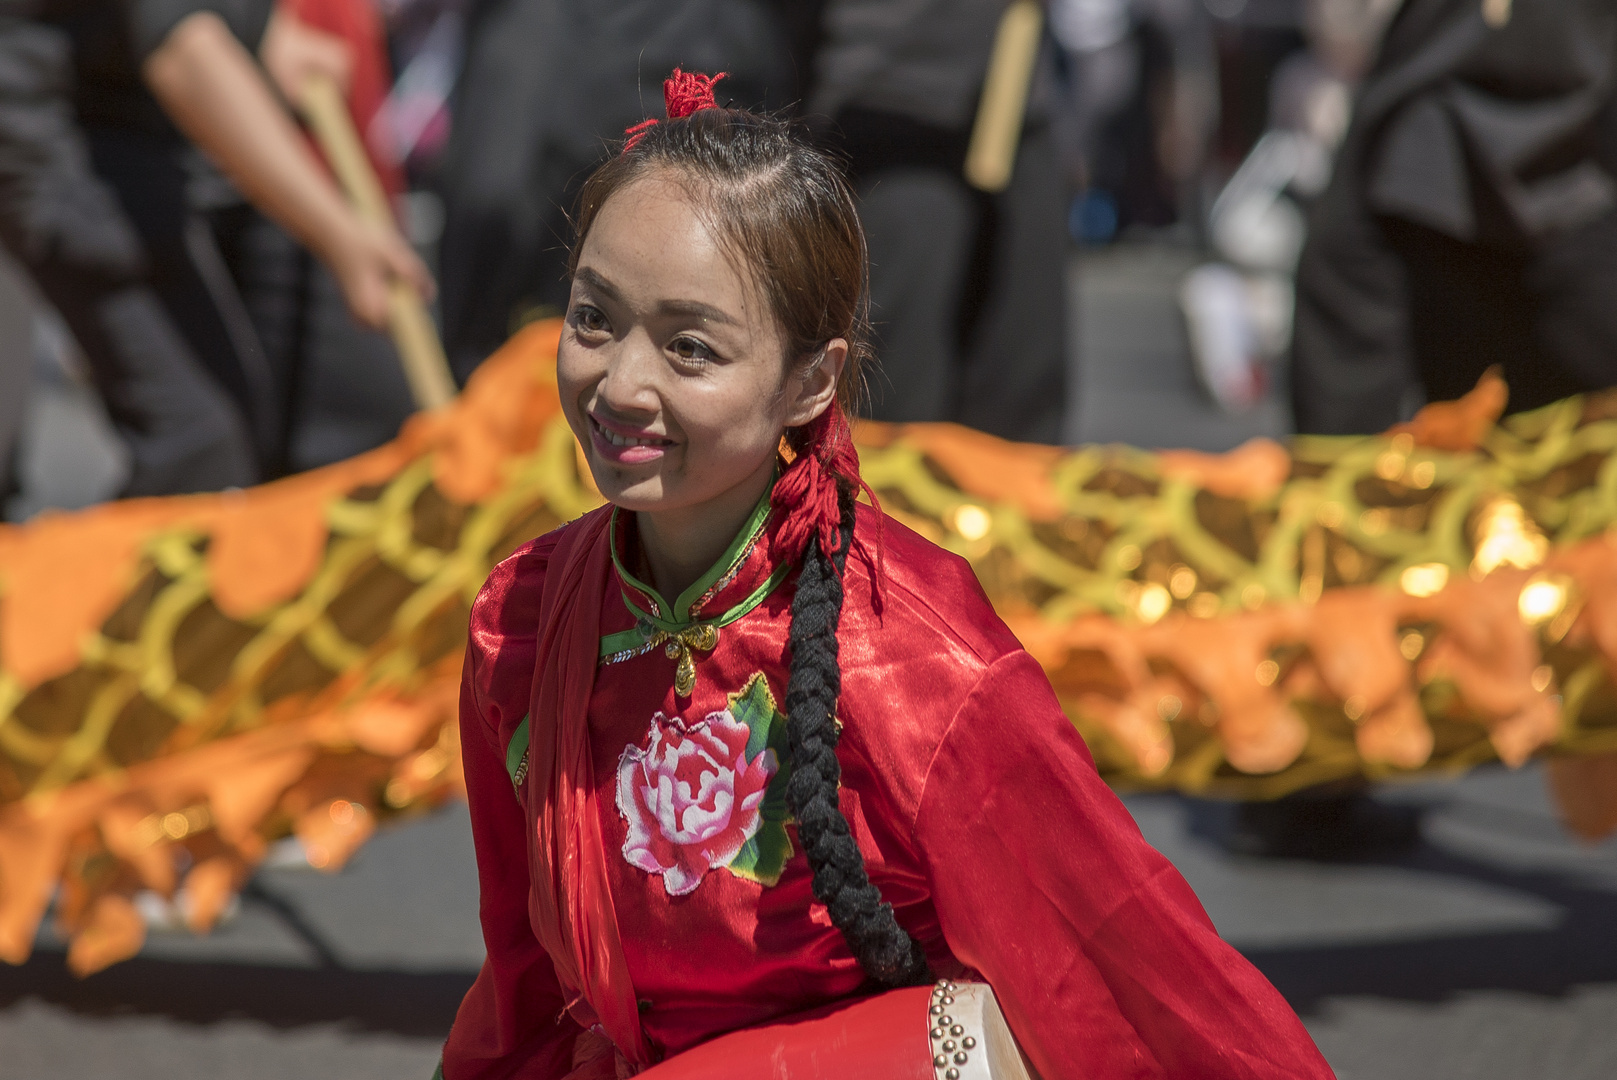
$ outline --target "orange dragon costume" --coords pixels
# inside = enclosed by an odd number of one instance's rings
[[[1488,381],[1462,402],[1432,406],[1405,429],[1379,437],[1257,442],[1226,455],[1015,445],[951,426],[858,427],[861,470],[893,518],[968,560],[1000,615],[1049,676],[1063,711],[1083,735],[1104,778],[1116,785],[1261,799],[1337,778],[1451,774],[1497,758],[1513,765],[1544,752],[1568,824],[1592,837],[1617,825],[1617,540],[1617,397],[1591,394],[1498,422],[1504,388]],[[522,330],[445,410],[414,416],[394,442],[350,461],[243,492],[116,503],[0,529],[0,958],[24,961],[53,894],[74,970],[92,972],[138,951],[145,927],[131,898],[144,888],[179,897],[191,925],[205,931],[275,839],[296,834],[314,865],[336,869],[384,819],[405,818],[464,792],[455,712],[470,604],[493,566],[524,543],[600,505],[554,396],[555,322]]]

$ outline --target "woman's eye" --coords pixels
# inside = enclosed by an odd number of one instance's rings
[[[608,328],[605,316],[599,309],[589,305],[579,305],[574,310],[573,317],[573,323],[578,330],[586,332],[605,332]]]
[[[697,340],[686,337],[675,338],[670,347],[671,351],[682,361],[689,363],[698,364],[713,358],[713,352],[707,345]]]

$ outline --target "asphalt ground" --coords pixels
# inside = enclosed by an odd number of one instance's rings
[[[1161,795],[1125,798],[1147,838],[1180,867],[1220,930],[1285,993],[1343,1079],[1497,1080],[1548,1077],[1576,1080],[1617,1077],[1617,841],[1590,846],[1571,839],[1555,818],[1538,765],[1515,771],[1487,767],[1456,780],[1380,788],[1376,799],[1420,809],[1419,846],[1394,858],[1348,862],[1257,859],[1230,855],[1216,842],[1232,811],[1224,805]],[[469,829],[463,806],[381,833],[335,876],[285,865],[261,870],[245,893],[237,915],[207,938],[156,931],[139,957],[83,981],[66,974],[61,943],[46,929],[26,966],[0,969],[0,1080],[255,1078],[428,1078],[444,1035],[481,958]],[[1271,400],[1244,417],[1225,416],[1204,400],[1190,371],[1171,295],[1191,256],[1171,249],[1123,249],[1085,256],[1075,274],[1075,439],[1223,450],[1253,435],[1284,433],[1285,410]],[[43,373],[30,413],[23,499],[13,509],[89,501],[117,479],[117,463],[79,386]]]

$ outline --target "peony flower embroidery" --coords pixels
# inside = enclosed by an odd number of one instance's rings
[[[761,672],[740,693],[728,696],[729,707],[693,723],[657,712],[652,720],[647,747],[627,746],[620,757],[617,776],[617,805],[628,826],[622,854],[632,866],[662,877],[666,892],[675,897],[695,891],[708,869],[723,866],[740,876],[771,885],[777,882],[792,845],[785,831],[784,782],[788,771],[780,768],[785,749],[784,717],[777,708]]]

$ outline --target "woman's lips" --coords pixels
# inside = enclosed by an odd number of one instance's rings
[[[673,444],[672,440],[637,429],[625,429],[623,425],[608,423],[591,414],[588,416],[592,442],[597,453],[606,460],[623,465],[637,465],[659,460]]]

